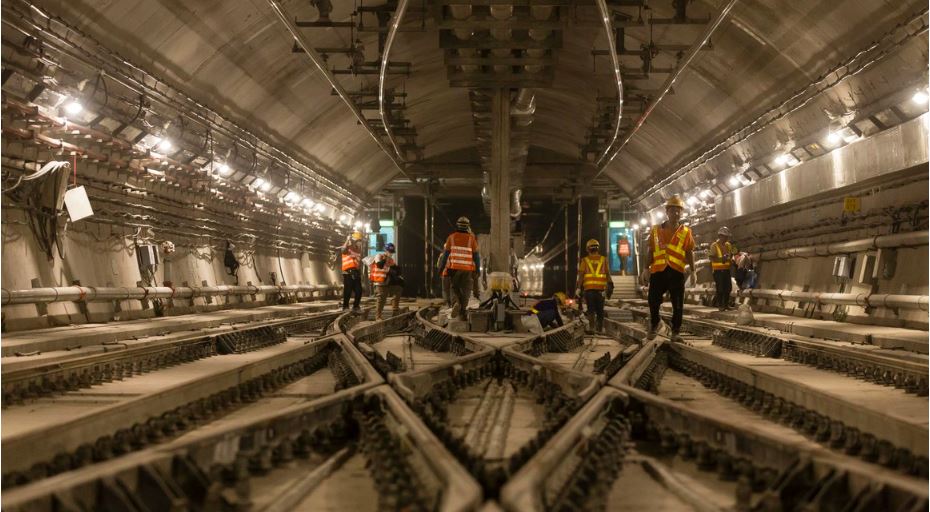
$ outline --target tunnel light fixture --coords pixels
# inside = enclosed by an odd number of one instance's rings
[[[308,209],[312,208],[315,204],[313,200],[309,198],[305,197],[301,202],[301,205]]]
[[[267,183],[264,179],[259,177],[254,180],[251,184],[251,186],[255,189],[260,189]]]
[[[695,196],[689,196],[686,198],[686,202],[693,207],[694,206],[698,203],[700,202],[699,198]]]
[[[734,175],[729,178],[728,183],[731,187],[737,187],[740,185],[740,181],[737,175]]]
[[[226,164],[224,163],[216,167],[217,172],[221,175],[225,176],[229,175],[232,171],[230,167]]]
[[[779,165],[786,165],[788,162],[788,155],[786,154],[781,154],[775,158],[775,163]]]
[[[640,226],[636,223],[634,223],[631,227],[634,231],[638,230]]]
[[[173,149],[173,145],[170,140],[166,139],[161,139],[157,144],[157,148],[161,153],[165,153],[169,152]]]
[[[927,104],[929,98],[926,91],[921,90],[914,93],[911,99],[915,103],[921,105]]]
[[[712,196],[712,192],[708,189],[705,189],[700,192],[700,197],[704,199],[706,199]]]
[[[842,136],[839,131],[830,131],[827,136],[826,141],[829,146],[835,146],[841,142]]]
[[[315,210],[320,213],[323,214],[325,213],[327,208],[325,204],[321,203],[317,203],[315,207]]]
[[[70,116],[75,116],[79,114],[83,111],[83,106],[78,100],[71,99],[65,104],[64,109],[65,113]]]
[[[648,224],[648,219],[644,216],[643,218],[642,216],[639,222],[639,223],[644,226]]]
[[[347,221],[347,217],[345,214],[341,214],[338,219],[340,223],[345,223],[346,219]]]
[[[301,200],[300,195],[293,191],[288,191],[285,195],[283,199],[284,202],[289,203],[295,203]]]

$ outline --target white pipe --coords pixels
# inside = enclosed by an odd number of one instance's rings
[[[851,305],[863,307],[881,307],[907,309],[930,310],[930,296],[924,295],[867,294],[863,293],[825,293],[770,289],[746,289],[746,290],[730,292],[733,297],[746,297],[770,300],[777,300],[797,302],[814,302],[820,304],[828,304]],[[686,295],[709,296],[714,296],[717,292],[712,288],[690,288],[686,290]]]
[[[0,289],[0,301],[3,305],[63,302],[93,302],[123,300],[135,300],[177,298],[185,299],[197,297],[241,295],[321,292],[338,290],[341,286],[333,285],[294,285],[232,286],[221,285],[204,287],[94,287],[80,286],[52,287],[14,290]]]

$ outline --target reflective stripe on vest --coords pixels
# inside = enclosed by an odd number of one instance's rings
[[[582,261],[584,265],[583,286],[584,290],[602,290],[607,288],[607,276],[604,268],[606,260],[604,256],[600,256],[593,258],[589,256],[585,256]]]
[[[712,253],[711,262],[712,268],[714,271],[719,270],[729,270],[730,268],[731,248],[729,242],[726,243],[726,255],[725,255],[719,243],[715,242],[712,245],[712,251],[716,253],[715,257]]]
[[[378,283],[386,282],[389,267],[394,265],[394,262],[390,256],[385,255],[384,264],[383,268],[378,268],[377,262],[372,263],[369,269],[369,275],[371,282]]]
[[[474,271],[475,267],[471,245],[471,235],[467,233],[457,233],[451,234],[451,246],[450,253],[447,264],[448,269]]]
[[[653,260],[650,266],[650,272],[654,273],[661,272],[668,266],[677,271],[683,273],[685,272],[685,254],[684,245],[690,233],[690,229],[684,225],[680,225],[673,235],[669,243],[664,248],[661,244],[659,234],[660,226],[653,226],[652,235],[653,241]]]
[[[360,254],[356,252],[350,251],[342,254],[342,271],[345,271],[356,268],[359,268],[359,260]]]

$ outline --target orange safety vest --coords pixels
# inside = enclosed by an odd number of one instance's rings
[[[585,256],[582,260],[582,265],[584,270],[583,279],[583,290],[603,290],[607,288],[606,258],[602,255],[593,257],[591,256]]]
[[[359,268],[360,253],[357,252],[351,249],[346,249],[342,254],[342,271],[344,272],[353,269]]]
[[[721,270],[729,270],[731,265],[732,253],[732,247],[729,241],[725,243],[725,254],[720,245],[716,240],[711,246],[712,251],[711,262],[712,268],[714,271]],[[716,252],[716,256],[712,255]]]
[[[450,245],[450,254],[448,258],[447,267],[450,269],[471,271],[475,270],[472,245],[477,245],[472,234],[461,232],[456,232],[451,234],[447,240],[447,245]]]
[[[395,264],[393,259],[385,253],[385,262],[383,268],[378,268],[376,261],[371,264],[369,271],[369,275],[371,282],[378,283],[382,283],[386,281],[389,268]]]
[[[683,273],[685,272],[685,254],[684,245],[690,234],[690,228],[684,225],[680,225],[672,237],[668,244],[662,244],[659,234],[660,226],[653,226],[652,232],[653,244],[653,259],[650,268],[651,273],[661,272],[668,266],[677,271]]]
[[[618,241],[618,255],[622,256],[626,256],[630,255],[630,246],[628,242],[624,240]]]

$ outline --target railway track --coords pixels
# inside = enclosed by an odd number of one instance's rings
[[[671,344],[663,337],[644,343],[645,327],[631,319],[606,321],[607,335],[587,335],[577,322],[541,335],[516,335],[492,341],[486,333],[453,332],[431,322],[435,308],[422,308],[374,322],[368,309],[359,314],[332,312],[308,334],[263,331],[271,341],[254,350],[200,358],[115,382],[28,398],[4,411],[21,414],[32,404],[64,398],[88,404],[52,403],[49,411],[81,406],[84,411],[63,424],[42,423],[3,435],[3,454],[14,466],[4,466],[4,507],[10,510],[216,508],[286,510],[297,508],[320,510],[370,509],[467,510],[500,506],[508,510],[624,510],[661,507],[670,510],[799,510],[803,509],[906,510],[927,509],[926,429],[906,414],[886,414],[819,387],[805,388],[791,372],[813,372],[867,388],[881,397],[892,393],[926,409],[926,397],[807,364],[734,350],[718,339],[745,336],[712,324],[690,324],[685,344]],[[877,423],[895,436],[882,439],[872,427]],[[60,446],[54,431],[75,432]],[[186,368],[191,374],[186,382],[169,373]],[[43,436],[57,440],[29,451]],[[171,381],[145,388],[143,379]],[[274,329],[297,326],[281,319]]]

